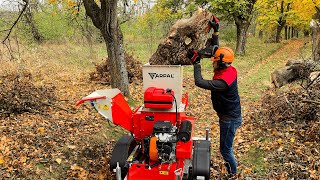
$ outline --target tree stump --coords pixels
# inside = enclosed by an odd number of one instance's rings
[[[213,15],[212,14],[202,10],[197,10],[199,11],[195,12],[191,18],[187,19],[178,20],[171,28],[165,39],[161,41],[156,52],[152,56],[149,60],[150,65],[189,65],[191,64],[190,60],[186,56],[187,50],[191,48],[200,49],[204,47],[207,34],[205,31],[208,26],[208,21],[213,19]]]

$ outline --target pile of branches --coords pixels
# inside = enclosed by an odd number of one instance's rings
[[[130,83],[137,82],[141,82],[142,80],[142,66],[141,62],[137,60],[131,55],[127,53],[125,53],[126,68],[128,73],[129,84]],[[102,84],[110,85],[111,80],[110,69],[108,65],[109,61],[108,63],[109,59],[107,57],[106,60],[101,64],[96,64],[96,71],[90,73],[90,80],[95,81],[97,81]]]
[[[308,88],[300,88],[292,89],[288,92],[279,92],[275,90],[270,92],[263,98],[261,114],[266,117],[273,122],[278,121],[307,121],[305,122],[319,120],[320,118],[319,110],[320,106],[320,83],[316,83]]]
[[[262,137],[269,138],[280,144],[272,151],[268,151],[266,158],[269,160],[270,164],[268,175],[272,179],[281,179],[282,175],[286,179],[296,178],[301,179],[312,179],[319,176],[320,165],[319,161],[320,154],[318,146],[320,142],[320,87],[320,83],[318,82],[307,88],[298,87],[280,91],[279,89],[268,92],[263,99],[261,107],[255,110],[254,117],[250,117],[254,119],[255,127],[259,128]],[[287,143],[282,144],[281,140]]]
[[[11,73],[0,77],[0,116],[8,116],[11,114],[20,114],[25,112],[36,113],[44,113],[47,102],[53,102],[56,100],[55,91],[55,86],[35,86],[33,83],[31,74],[27,72],[23,72],[21,73]]]

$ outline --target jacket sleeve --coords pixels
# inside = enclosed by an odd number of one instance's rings
[[[227,83],[224,81],[219,79],[217,80],[204,80],[201,74],[201,65],[199,64],[195,64],[194,67],[194,73],[195,85],[201,88],[202,88],[213,91],[223,91],[227,89],[228,87]]]
[[[202,49],[197,52],[201,59],[202,58],[209,58],[213,57],[213,56],[215,52],[219,47],[219,40],[218,35],[214,35],[213,33],[212,38],[209,38],[206,43],[206,48]]]

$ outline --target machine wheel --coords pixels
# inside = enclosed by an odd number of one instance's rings
[[[192,178],[196,180],[197,176],[201,176],[205,177],[205,180],[210,180],[210,160],[211,148],[210,141],[206,140],[195,140],[193,145],[194,145],[193,153],[192,172]]]
[[[120,138],[114,147],[112,154],[112,156],[110,162],[110,171],[113,171],[117,166],[117,162],[118,162],[121,169],[121,175],[122,179],[124,179],[128,171],[128,167],[126,167],[126,161],[128,157],[136,145],[137,144],[133,137],[131,136],[125,135]]]

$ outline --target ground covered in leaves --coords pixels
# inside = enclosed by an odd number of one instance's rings
[[[34,54],[26,58],[24,69],[28,69],[29,74],[24,74],[21,81],[11,81],[10,78],[17,79],[16,72],[20,72],[21,67],[14,61],[4,61],[4,66],[11,70],[1,70],[0,88],[8,90],[2,93],[0,99],[11,107],[20,105],[27,109],[34,107],[35,111],[23,111],[23,113],[8,113],[4,116],[0,116],[0,175],[4,179],[113,179],[108,163],[114,144],[121,135],[127,133],[119,127],[109,124],[89,106],[74,107],[74,105],[78,100],[96,90],[106,88],[106,86],[89,80],[89,73],[98,70],[93,66],[89,69],[68,64],[57,61],[42,61],[44,54]],[[319,90],[319,85],[307,91],[297,85],[281,91],[268,91],[262,101],[249,101],[246,97],[242,97],[243,115],[243,124],[237,133],[235,141],[235,151],[239,164],[239,173],[237,178],[272,179],[289,179],[293,178],[304,179],[316,179],[320,177],[319,162],[319,119],[317,99]],[[188,114],[196,117],[196,136],[205,136],[205,129],[209,127],[212,146],[212,179],[219,179],[224,178],[226,172],[223,161],[219,153],[219,128],[217,118],[211,105],[210,92],[199,88],[195,87],[191,71],[184,74],[185,92],[189,92],[189,101]],[[130,86],[131,97],[130,102],[133,109],[142,103],[142,84],[137,77]],[[11,92],[13,88],[22,96],[14,96]],[[13,98],[20,99],[14,105],[9,101]],[[2,115],[7,106],[2,104],[0,109]],[[36,105],[29,105],[29,99],[23,97],[30,97]],[[22,88],[14,88],[17,82]],[[244,82],[247,80],[240,77],[240,81]],[[10,99],[5,102],[1,99]],[[239,76],[248,77],[243,74]]]

